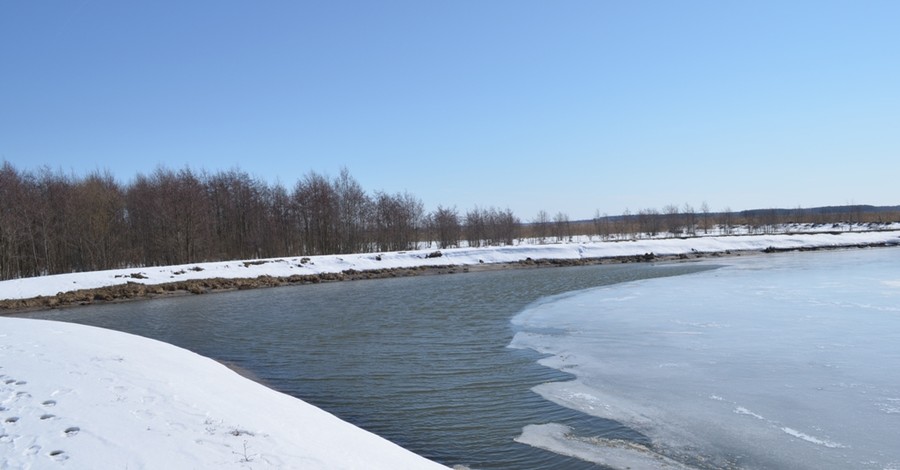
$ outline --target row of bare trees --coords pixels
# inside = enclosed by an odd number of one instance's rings
[[[139,174],[129,185],[120,184],[109,173],[95,172],[80,178],[43,168],[33,172],[18,170],[6,161],[0,165],[0,279],[135,266],[182,264],[215,260],[415,249],[421,239],[425,239],[446,214],[425,214],[422,201],[407,193],[367,193],[345,168],[333,179],[312,172],[288,189],[279,184],[269,185],[237,169],[209,174],[185,169],[177,171],[160,167],[149,175]],[[459,236],[447,235],[448,245],[457,244]]]
[[[46,168],[21,172],[5,161],[0,166],[0,279],[124,267],[181,264],[218,260],[403,250],[429,246],[432,240],[438,247],[509,245],[523,239],[538,243],[567,241],[578,235],[591,235],[606,240],[733,233],[740,226],[743,233],[771,233],[793,223],[829,224],[836,222],[866,223],[900,219],[900,214],[861,205],[810,209],[766,209],[733,213],[730,209],[712,213],[705,201],[697,211],[689,204],[673,205],[614,216],[597,213],[591,221],[571,221],[563,211],[552,216],[543,210],[529,223],[523,224],[510,209],[474,208],[462,214],[454,207],[440,206],[428,214],[419,199],[408,193],[366,192],[345,168],[335,179],[311,172],[288,189],[280,184],[270,185],[237,169],[212,173],[160,168],[148,175],[141,174],[124,186],[108,173],[94,172],[79,178]]]
[[[661,237],[688,237],[702,235],[731,235],[736,233],[755,234],[768,234],[790,232],[799,225],[813,226],[821,230],[830,230],[839,226],[851,230],[862,225],[869,225],[868,229],[876,229],[881,225],[900,220],[900,212],[891,208],[879,208],[855,205],[847,206],[823,207],[812,209],[763,209],[734,212],[729,208],[713,213],[705,201],[698,211],[687,203],[680,207],[676,205],[665,205],[661,211],[654,208],[642,209],[634,213],[626,209],[622,215],[612,216],[596,213],[589,226],[584,222],[574,224],[573,231],[581,235],[589,234],[605,240],[614,239],[632,239]],[[536,221],[541,219],[540,212]]]

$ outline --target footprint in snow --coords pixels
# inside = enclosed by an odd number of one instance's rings
[[[5,423],[12,424],[14,424],[18,422],[19,421],[19,417],[10,417],[5,420]]]
[[[47,400],[41,403],[41,404],[46,407],[51,407],[55,406],[57,402],[54,400]]]
[[[80,428],[76,426],[74,426],[68,428],[64,430],[64,435],[68,437],[71,437],[76,435],[80,432]]]
[[[60,450],[54,450],[50,452],[49,451],[48,455],[50,458],[56,461],[63,461],[68,459],[68,455],[64,451]]]

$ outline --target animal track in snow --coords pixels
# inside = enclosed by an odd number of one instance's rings
[[[80,432],[80,428],[76,426],[74,426],[68,428],[64,430],[64,435],[68,437],[71,437],[76,435]]]
[[[44,414],[40,416],[40,420],[46,420],[50,419],[55,418],[55,415],[51,414]]]
[[[49,451],[48,456],[54,460],[58,461],[62,461],[68,459],[68,455],[64,451],[60,450],[54,450],[50,452]]]
[[[5,420],[5,423],[13,424],[17,422],[18,422],[19,418],[17,417],[10,417]]]
[[[46,407],[51,407],[55,406],[57,402],[54,400],[47,400],[41,403],[41,404]]]

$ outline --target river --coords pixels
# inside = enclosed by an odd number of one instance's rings
[[[82,307],[32,313],[25,316],[94,325],[158,339],[246,369],[268,386],[304,400],[420,454],[450,466],[463,465],[478,469],[598,468],[593,464],[514,441],[528,424],[563,423],[583,434],[645,442],[646,437],[615,421],[585,414],[550,402],[530,389],[540,384],[571,380],[571,374],[537,364],[542,356],[529,349],[509,348],[517,329],[510,321],[517,313],[539,299],[561,293],[643,279],[686,274],[712,269],[710,265],[679,263],[673,264],[632,264],[510,270],[297,286]]]

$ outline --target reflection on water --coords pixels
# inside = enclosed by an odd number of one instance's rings
[[[583,435],[642,440],[641,436],[615,422],[589,416],[548,402],[530,390],[538,384],[569,379],[568,374],[538,365],[536,353],[507,347],[515,334],[509,320],[529,304],[542,297],[580,289],[639,279],[677,275],[711,269],[698,264],[650,265],[616,265],[514,270],[289,287],[69,309],[60,311],[34,313],[26,316],[82,323],[124,331],[162,340],[249,370],[269,386],[302,399],[418,453],[448,465],[462,464],[477,468],[598,468],[590,464],[514,442],[525,425],[553,422],[569,425]]]

